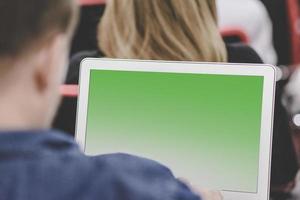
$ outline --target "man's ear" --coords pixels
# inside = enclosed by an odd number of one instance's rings
[[[34,55],[35,59],[34,60],[34,79],[36,87],[38,91],[38,92],[43,93],[48,89],[51,84],[61,76],[61,75],[58,73],[62,71],[59,69],[63,58],[62,53],[64,56],[66,50],[65,47],[65,37],[62,35],[56,35],[49,40],[42,46],[36,51],[36,55]]]

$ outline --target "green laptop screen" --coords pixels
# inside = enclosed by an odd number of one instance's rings
[[[187,180],[196,186],[223,190],[253,193],[257,193],[257,185],[259,162],[259,152],[263,87],[264,76],[220,75],[149,72],[138,72],[103,70],[91,70],[90,75],[87,124],[85,152],[90,155],[113,153],[127,153],[155,160],[169,167],[173,172],[175,176]]]

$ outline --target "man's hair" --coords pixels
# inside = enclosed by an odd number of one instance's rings
[[[0,57],[8,56],[9,57],[17,55],[28,49],[28,47],[35,44],[50,35],[56,33],[63,33],[68,31],[69,27],[72,23],[76,11],[75,0],[0,0]]]

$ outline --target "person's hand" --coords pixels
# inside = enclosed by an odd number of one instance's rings
[[[199,195],[200,196],[202,200],[223,200],[223,196],[222,195],[219,191],[204,189],[205,188],[200,189],[195,187],[188,181],[181,178],[180,180],[182,181],[190,187],[194,193]]]
[[[199,190],[200,189],[194,191],[199,194],[201,196],[202,200],[222,200],[223,198],[223,197],[219,191],[205,190],[207,189],[201,189]]]

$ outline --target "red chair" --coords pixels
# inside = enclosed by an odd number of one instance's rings
[[[221,34],[225,41],[230,43],[235,42],[240,42],[245,44],[249,44],[249,38],[246,32],[242,29],[238,27],[225,27],[227,28],[223,28],[220,30]]]
[[[78,85],[62,85],[60,88],[60,92],[63,97],[74,97],[74,98],[78,97],[79,88]]]
[[[106,2],[106,0],[78,0],[80,5],[83,6],[89,6],[94,5],[105,4]]]
[[[300,23],[299,19],[300,15],[300,9],[298,0],[286,0],[288,17],[289,25],[290,30],[289,30],[291,45],[291,57],[292,65],[296,65],[300,64]]]

